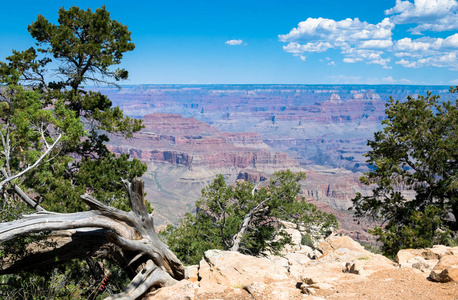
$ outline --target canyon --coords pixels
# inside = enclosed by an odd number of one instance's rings
[[[127,140],[116,135],[110,136],[109,149],[118,154],[127,153],[148,165],[148,170],[144,177],[148,200],[153,204],[158,224],[177,223],[182,216],[194,208],[194,203],[201,195],[201,190],[219,174],[223,174],[230,185],[240,178],[256,182],[268,179],[273,172],[284,169],[306,172],[307,177],[302,183],[304,199],[316,204],[319,208],[336,214],[343,233],[361,241],[371,240],[366,229],[371,226],[366,219],[359,223],[355,222],[350,211],[351,201],[357,191],[363,194],[370,193],[370,187],[359,184],[359,177],[371,167],[366,164],[363,154],[368,151],[367,140],[372,139],[375,132],[383,128],[381,123],[385,116],[385,105],[391,96],[402,101],[408,96],[426,95],[428,90],[446,100],[452,98],[445,86],[319,86],[297,85],[135,85],[124,87],[120,90],[105,87],[97,89],[107,96],[129,116],[142,118],[145,128]]]

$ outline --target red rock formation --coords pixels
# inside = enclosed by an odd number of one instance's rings
[[[176,165],[191,167],[229,168],[233,167],[242,169],[247,168],[296,168],[300,165],[285,153],[271,151],[267,145],[263,143],[259,133],[219,133],[210,125],[191,118],[184,118],[178,115],[160,113],[145,116],[144,121],[145,127],[141,132],[137,133],[127,142],[119,136],[113,135],[108,146],[110,150],[118,154],[129,153],[132,157],[137,158],[146,163],[155,162],[166,162]]]

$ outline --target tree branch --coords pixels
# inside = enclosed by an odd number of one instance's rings
[[[75,231],[80,234],[78,241],[81,249],[92,249],[86,252],[87,256],[97,256],[106,257],[113,260],[121,266],[130,270],[132,281],[124,292],[108,299],[136,299],[140,297],[151,287],[159,287],[171,285],[182,279],[189,278],[187,270],[177,258],[159,238],[155,232],[152,216],[147,213],[144,201],[144,184],[141,179],[135,178],[132,184],[125,181],[127,187],[132,211],[126,212],[107,206],[88,195],[82,196],[83,201],[89,205],[92,210],[78,213],[65,213],[39,212],[11,222],[0,223],[0,243],[11,240],[17,237],[43,232],[50,232],[55,235],[48,236],[51,240],[68,248],[71,244],[72,238]],[[0,273],[8,273],[22,269],[30,269],[55,264],[55,260],[50,259],[33,261],[30,257],[46,257],[63,258],[63,261],[78,257],[81,258],[81,251],[70,251],[66,253],[58,249],[65,249],[61,247],[54,247],[34,248],[35,252],[28,258],[27,263],[19,261],[11,262],[11,256],[0,256]],[[100,236],[99,241],[95,242],[90,236],[96,234]],[[111,251],[114,247],[119,250]],[[113,255],[119,258],[113,259]],[[60,236],[55,234],[60,232]],[[60,253],[56,257],[55,253]]]
[[[62,135],[63,134],[59,134],[59,135],[52,145],[45,151],[45,153],[40,156],[34,164],[28,167],[22,171],[15,175],[9,177],[0,182],[0,190],[3,186],[3,185],[21,176],[27,172],[31,170],[37,166],[42,161],[44,157],[46,157],[57,144]],[[9,156],[7,160],[8,162],[9,158]]]
[[[238,251],[240,247],[240,243],[243,236],[246,232],[250,223],[252,220],[252,218],[257,211],[262,208],[262,207],[266,201],[270,200],[271,199],[267,198],[264,200],[246,214],[242,223],[241,227],[239,231],[233,238],[233,245],[230,250],[231,251]]]

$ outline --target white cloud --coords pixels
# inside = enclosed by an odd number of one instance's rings
[[[368,41],[364,41],[360,46],[360,48],[365,49],[390,49],[393,44],[394,43],[390,40],[366,40]]]
[[[338,44],[353,43],[371,39],[376,40],[382,40],[391,39],[392,34],[391,30],[394,26],[387,17],[380,24],[372,24],[365,22],[361,22],[358,18],[352,19],[348,18],[341,21],[336,21],[331,19],[319,18],[308,18],[307,20],[299,23],[297,27],[292,29],[288,34],[278,35],[281,42],[295,42],[299,43],[318,42],[326,42]]]
[[[456,85],[458,86],[458,79],[454,79],[456,80],[451,80],[450,79],[449,84]]]
[[[409,80],[404,78],[398,79],[394,78],[390,76],[380,79],[381,78],[371,77],[350,76],[344,75],[340,75],[334,76],[336,75],[332,76],[327,77],[332,83],[337,84],[412,84],[412,81]]]
[[[402,78],[398,80],[393,78],[394,77],[389,76],[388,77],[382,78],[382,81],[386,83],[396,84],[397,83],[402,83],[404,84],[411,83],[411,81],[407,79],[403,78]]]
[[[446,54],[422,58],[415,61],[413,60],[408,60],[402,59],[394,63],[404,66],[408,68],[416,68],[433,66],[434,67],[446,67],[452,70],[458,70],[458,58],[456,53],[452,52]]]
[[[393,54],[397,57],[401,58],[405,57],[416,58],[421,58],[422,56],[422,55],[417,53],[403,52],[396,52]]]
[[[369,64],[377,64],[382,66],[386,66],[389,61],[390,63],[391,58],[384,58],[382,57],[383,51],[370,50],[362,49],[348,48],[350,49],[343,50],[342,53],[346,56],[343,61],[349,63],[354,63],[359,61],[363,61]]]
[[[399,60],[401,61],[396,61],[395,63],[403,66],[409,68],[418,68],[418,67],[415,61],[410,61],[403,59]]]
[[[443,31],[452,30],[458,28],[458,17],[457,13],[458,9],[458,2],[455,0],[414,0],[413,3],[409,1],[396,0],[396,6],[385,11],[385,14],[392,15],[391,21],[396,24],[420,24],[412,29],[411,30],[413,34],[422,34],[422,32],[430,30],[435,31]]]
[[[241,45],[243,44],[243,40],[239,39],[232,39],[234,40],[229,40],[225,42],[225,44],[233,46]]]
[[[328,49],[333,47],[330,43],[326,42],[309,43],[305,44],[302,45],[295,42],[292,42],[287,45],[283,46],[283,50],[287,52],[296,54],[306,52],[323,52],[328,50]]]
[[[327,65],[334,66],[336,65],[334,61],[331,61],[333,60],[329,57],[326,57],[327,62],[328,61]]]
[[[394,14],[398,14],[393,18],[396,22],[403,23],[412,23],[412,21],[417,22],[420,17],[420,21],[425,18],[435,19],[446,16],[451,10],[455,8],[458,4],[456,0],[414,0],[414,3],[408,1],[396,0],[396,4],[394,8],[389,9],[384,12],[388,15]]]
[[[349,58],[347,57],[343,59],[343,62],[348,63],[355,63],[363,60],[360,58]]]
[[[280,41],[289,43],[283,47],[284,51],[297,55],[309,52],[324,52],[332,48],[340,49],[345,56],[344,62],[355,63],[353,62],[364,61],[371,64],[379,64],[384,66],[390,59],[380,57],[384,52],[377,52],[372,50],[391,48],[393,44],[391,38],[393,25],[387,17],[381,22],[377,24],[372,24],[360,21],[358,18],[352,19],[348,18],[341,21],[336,21],[331,19],[319,18],[308,18],[307,20],[299,23],[297,27],[292,29],[289,33],[278,36]]]
[[[403,58],[395,63],[410,68],[418,68],[426,66],[442,67],[454,70],[458,69],[458,63],[457,59],[458,53],[458,34],[454,34],[444,39],[442,38],[435,38],[425,37],[417,39],[406,38],[396,41],[393,50],[396,57]]]
[[[414,41],[413,42],[411,38],[404,38],[395,42],[395,45],[394,50],[402,52],[417,51],[427,51],[431,47],[431,43],[427,42],[419,41],[421,40]]]
[[[391,76],[387,76],[389,77],[382,78],[382,81],[390,83],[392,83],[396,82]]]
[[[412,81],[404,78],[402,78],[398,81],[401,83],[412,83]]]
[[[441,46],[445,48],[449,48],[458,49],[458,33],[455,34],[446,38],[441,44]]]
[[[391,69],[393,65],[399,65],[407,68],[438,67],[458,70],[458,32],[444,38],[440,38],[424,36],[419,38],[404,37],[398,40],[392,40],[394,24],[414,24],[414,28],[410,30],[414,35],[426,30],[440,31],[458,29],[458,0],[397,0],[394,7],[385,11],[389,18],[384,18],[379,24],[372,24],[356,18],[349,18],[339,21],[323,18],[309,18],[300,23],[287,34],[278,35],[279,40],[287,44],[283,46],[284,51],[291,53],[299,58],[307,53],[321,53],[334,49],[339,51],[343,56],[343,63],[362,63],[379,65],[386,69]]]

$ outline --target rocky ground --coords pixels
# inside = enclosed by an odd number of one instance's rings
[[[458,247],[435,246],[429,249],[412,250],[403,250],[398,253],[395,262],[383,256],[366,251],[361,245],[348,237],[333,235],[319,244],[315,250],[309,247],[297,245],[286,250],[283,256],[253,257],[230,251],[208,250],[199,265],[189,267],[190,275],[189,280],[184,280],[171,287],[163,288],[147,295],[144,299],[194,299],[198,300],[223,299],[344,299],[416,299],[458,299]]]
[[[443,283],[433,282],[427,279],[413,269],[407,268],[399,268],[391,270],[384,270],[376,272],[363,281],[348,283],[344,283],[340,285],[333,290],[328,290],[318,291],[316,294],[325,299],[368,299],[391,300],[397,299],[401,300],[408,299],[414,299],[418,300],[423,299],[447,299],[449,300],[458,299],[458,283],[454,282]]]

